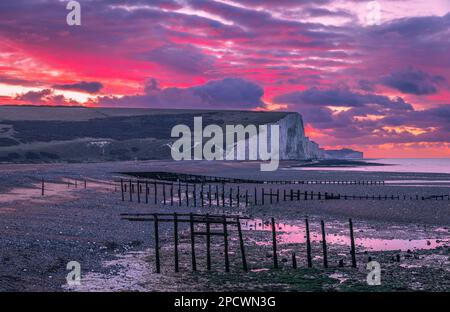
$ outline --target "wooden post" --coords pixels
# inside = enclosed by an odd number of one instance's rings
[[[178,220],[177,213],[174,213],[174,258],[175,272],[179,272],[179,258],[178,251]]]
[[[140,187],[140,182],[141,181],[137,180],[137,191],[138,199],[138,203],[142,202],[141,201],[140,192],[141,194]]]
[[[237,206],[239,209],[240,203],[240,187],[238,184],[237,191]]]
[[[87,189],[87,182],[88,181],[84,180],[84,189]]]
[[[194,207],[197,207],[197,201],[196,192],[197,194],[196,189],[196,185],[198,184],[194,184],[193,196],[194,202]]]
[[[163,185],[163,204],[166,205],[166,186],[164,182]]]
[[[123,202],[124,200],[124,186],[123,179],[121,179],[121,196]]]
[[[204,198],[203,196],[204,186],[202,182],[201,187],[200,193],[201,207],[205,206],[204,205]]]
[[[293,269],[297,269],[297,264],[296,257],[295,253],[292,253],[292,265]]]
[[[273,249],[273,256],[274,268],[277,269],[278,267],[277,249],[276,234],[276,226],[274,218],[271,218],[272,232],[272,237],[273,245],[272,243]]]
[[[257,189],[255,185],[254,192],[254,204],[256,207],[257,203]]]
[[[349,222],[350,233],[351,245],[351,251],[352,263],[352,267],[356,268],[357,265],[356,260],[356,255],[355,244],[353,226],[352,220],[350,217]]]
[[[245,207],[248,207],[248,189],[246,189],[246,193],[245,197],[246,195],[245,200]]]
[[[149,200],[149,197],[148,199],[149,191],[148,181],[146,181],[145,184],[145,201],[147,205]]]
[[[210,229],[210,225],[209,214],[206,214],[206,244],[207,262],[207,270],[210,271],[211,269],[211,240]]]
[[[222,206],[225,207],[225,185],[226,184],[222,183]]]
[[[220,206],[219,195],[219,191],[217,183],[215,187],[216,197],[216,202],[218,208]]]
[[[186,202],[186,206],[189,207],[189,187],[188,183],[186,183],[185,190]]]
[[[246,273],[248,270],[246,259],[245,249],[242,232],[240,221],[240,219],[238,216],[236,220],[237,223],[238,233],[240,245],[243,269]]]
[[[307,260],[308,268],[311,268],[312,266],[312,262],[311,247],[310,234],[309,227],[309,223],[308,219],[305,219],[306,235],[306,240],[307,256]]]
[[[178,206],[182,207],[181,206],[182,202],[182,195],[181,184],[179,181],[178,186]]]
[[[225,271],[228,272],[230,271],[229,264],[228,245],[228,237],[227,224],[227,220],[225,215],[223,215],[223,224],[224,242],[224,248],[225,266]]]
[[[209,207],[213,206],[212,205],[212,193],[211,184],[209,184],[208,195]]]
[[[154,214],[154,232],[155,246],[155,250],[156,268],[156,273],[160,273],[160,263],[159,244],[159,234],[158,215],[156,214]]]
[[[44,178],[42,178],[41,185],[41,196],[44,196],[45,194],[45,185]]]
[[[130,178],[129,183],[129,199],[131,203],[132,201],[132,181]]]
[[[233,194],[232,196],[233,191],[232,187],[230,187],[229,198],[229,207],[233,207],[233,197],[232,199]]]
[[[174,184],[172,183],[170,190],[170,204],[172,207],[174,202],[173,195],[174,195],[173,192]]]
[[[157,183],[155,180],[154,185],[154,203],[156,206],[157,202]]]
[[[264,205],[265,199],[264,187],[263,189],[262,187],[262,193],[261,191],[262,195],[262,205]]]
[[[196,262],[195,247],[195,243],[194,224],[194,218],[192,213],[190,213],[190,228],[191,244],[191,248],[192,266],[192,270],[195,271],[197,270]]]
[[[327,268],[328,268],[327,248],[326,238],[325,225],[325,224],[323,220],[321,220],[322,238],[323,256],[324,267]]]

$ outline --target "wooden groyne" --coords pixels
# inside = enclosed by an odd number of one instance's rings
[[[203,183],[197,184],[190,183],[158,181],[138,180],[127,180],[121,179],[119,183],[121,191],[121,200],[140,203],[150,203],[174,206],[201,207],[209,206],[224,207],[234,207],[276,204],[282,202],[319,200],[317,201],[338,200],[378,200],[376,201],[399,200],[450,200],[450,195],[428,195],[426,196],[417,194],[413,195],[397,194],[370,194],[360,195],[344,193],[340,193],[316,191],[309,191],[298,188],[291,188],[284,186],[280,187],[257,184],[253,186],[247,184],[241,185],[220,183],[208,184]]]
[[[206,270],[210,272],[212,263],[211,244],[211,238],[214,236],[223,238],[223,251],[219,255],[223,256],[224,272],[230,272],[230,266],[229,247],[230,236],[237,231],[240,256],[242,263],[242,269],[245,273],[249,271],[247,250],[249,246],[245,246],[244,233],[241,226],[241,221],[250,220],[250,217],[238,215],[222,215],[187,213],[127,213],[121,214],[121,219],[136,222],[148,222],[153,224],[153,243],[154,251],[155,269],[156,273],[161,273],[161,263],[167,263],[161,260],[161,254],[160,250],[161,246],[159,223],[172,223],[173,233],[173,265],[175,273],[180,271],[179,245],[180,229],[180,225],[187,224],[188,226],[191,256],[191,270],[195,272],[199,270],[197,262],[199,256],[198,251],[198,242],[197,237],[204,237],[206,246]],[[273,261],[272,269],[279,269],[277,231],[277,224],[273,216],[268,223],[270,224],[271,242],[271,257]],[[306,240],[305,244],[306,248],[305,252],[306,268],[313,268],[313,259],[310,235],[310,221],[305,218],[305,234]],[[321,229],[322,259],[324,269],[330,267],[330,261],[328,251],[326,228],[326,223],[322,220],[320,221]],[[354,239],[353,221],[349,218],[351,267],[356,268],[357,264],[356,251]],[[292,252],[292,268],[296,270],[298,266],[297,259],[297,254],[302,254]],[[339,267],[343,267],[345,262],[341,259],[337,262]],[[259,263],[264,261],[264,258],[256,259],[251,263]],[[245,231],[246,234],[251,235],[253,230]],[[212,225],[216,225],[216,229],[212,230]],[[221,226],[221,230],[217,230],[217,226]],[[259,267],[262,265],[255,264]]]

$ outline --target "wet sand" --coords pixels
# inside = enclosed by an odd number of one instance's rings
[[[16,165],[0,165],[0,291],[128,290],[274,290],[340,290],[344,291],[371,290],[450,290],[450,242],[450,201],[378,200],[325,200],[282,202],[272,205],[224,209],[231,213],[239,212],[252,216],[257,225],[273,217],[279,222],[280,270],[271,270],[270,231],[246,228],[244,234],[248,250],[248,259],[252,272],[243,276],[236,241],[231,241],[232,274],[224,274],[221,242],[213,243],[213,272],[204,272],[204,257],[200,256],[199,266],[203,271],[192,274],[189,270],[189,247],[188,230],[184,228],[183,273],[172,273],[171,227],[167,226],[161,228],[165,274],[157,275],[153,273],[152,243],[152,226],[147,223],[121,221],[118,214],[128,212],[189,212],[192,208],[122,202],[119,195],[109,183],[123,171],[171,171],[240,178],[316,180],[369,180],[416,181],[411,185],[387,184],[383,186],[323,185],[275,186],[313,191],[361,195],[398,194],[416,197],[450,193],[448,185],[434,181],[450,181],[450,176],[444,174],[382,173],[281,170],[273,173],[260,173],[258,163],[182,163],[155,161],[94,164]],[[326,222],[332,268],[325,270],[321,267],[320,237],[313,236],[314,269],[305,269],[304,216],[310,219],[313,233],[320,234],[318,226],[321,219]],[[367,272],[365,265],[369,256],[381,262],[386,282],[377,289],[368,287],[365,282]],[[74,288],[66,287],[66,263],[74,260],[80,262],[82,271],[82,286]],[[358,262],[358,269],[349,268],[348,221],[350,217],[354,220]],[[289,269],[292,251],[297,253],[299,270]],[[43,177],[47,183],[46,196],[40,197],[40,182]],[[413,186],[418,180],[432,181],[431,187]],[[81,181],[77,188],[66,183],[75,179]],[[205,207],[194,211],[212,213],[211,208]],[[203,244],[198,243],[199,255],[204,255]],[[338,260],[344,260],[345,268],[337,268]],[[81,182],[88,179],[86,191]],[[283,166],[290,166],[293,162],[285,162]],[[223,207],[215,212],[222,213]],[[401,260],[396,262],[397,254]]]

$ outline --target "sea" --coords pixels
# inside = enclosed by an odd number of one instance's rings
[[[363,159],[362,161],[373,163],[378,163],[386,165],[384,166],[372,166],[370,165],[366,166],[344,167],[302,167],[301,170],[331,170],[354,171],[381,172],[402,172],[425,173],[445,173],[450,174],[450,158],[381,158],[379,159]]]

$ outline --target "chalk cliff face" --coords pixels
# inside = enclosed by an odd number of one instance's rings
[[[305,136],[303,119],[299,113],[287,113],[285,117],[276,122],[280,127],[280,160],[307,160],[323,158],[323,151],[318,144],[312,141],[307,137]]]
[[[188,110],[98,108],[94,109],[79,107],[0,107],[0,163],[81,162],[163,159],[171,159],[171,144],[175,140],[170,134],[173,126],[183,124],[193,129],[194,118],[199,116],[203,117],[203,127],[214,123],[224,128],[228,125],[279,125],[280,135],[280,160],[295,160],[318,159],[323,157],[323,152],[316,143],[305,137],[303,120],[300,114],[287,112],[222,111]]]

